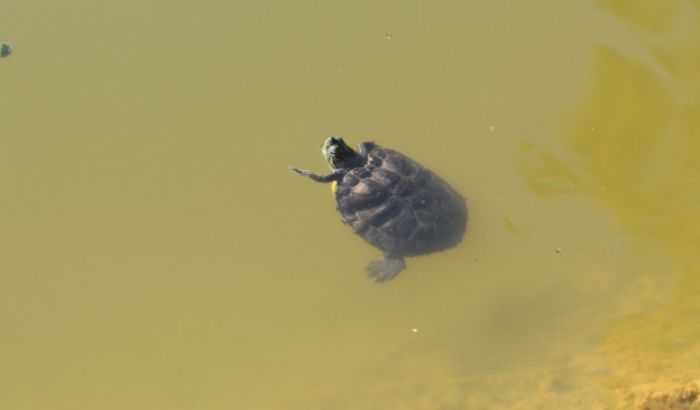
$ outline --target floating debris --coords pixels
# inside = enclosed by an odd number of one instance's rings
[[[0,57],[6,57],[10,55],[12,51],[12,50],[11,46],[7,43],[0,43]]]
[[[504,222],[506,226],[509,231],[515,234],[520,234],[524,232],[524,229],[518,225],[513,222],[510,218],[506,217],[504,217]]]
[[[555,251],[558,255],[559,254],[562,252],[562,249],[560,248],[556,248]]]
[[[392,34],[391,32],[387,32],[385,33],[385,37],[387,40],[391,40],[392,38]]]

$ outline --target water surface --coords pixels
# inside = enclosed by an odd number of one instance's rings
[[[15,409],[543,409],[642,408],[682,397],[699,381],[700,337],[698,290],[700,112],[700,3],[691,0],[622,2],[617,0],[422,2],[200,2],[130,1],[93,3],[77,0],[44,5],[7,0],[0,15],[0,40],[12,44],[13,54],[1,60],[0,211],[0,408]],[[380,286],[365,280],[364,265],[379,254],[341,225],[328,189],[293,175],[286,166],[324,170],[318,147],[330,133],[356,143],[367,138],[404,152],[443,176],[467,197],[471,218],[465,242],[455,250],[409,260],[407,270],[391,282]]]

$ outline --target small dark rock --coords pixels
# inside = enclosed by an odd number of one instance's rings
[[[0,57],[6,57],[10,55],[12,51],[12,50],[9,44],[5,43],[0,43]]]

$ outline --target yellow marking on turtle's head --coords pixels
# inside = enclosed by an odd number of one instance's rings
[[[337,189],[337,185],[338,185],[337,181],[333,181],[331,185],[331,190],[333,194],[335,194]]]

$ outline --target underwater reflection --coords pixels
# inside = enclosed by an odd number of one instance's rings
[[[631,32],[635,33],[645,52],[637,55],[613,45],[597,45],[587,92],[560,138],[566,153],[556,155],[537,144],[523,144],[523,156],[528,158],[525,170],[532,192],[542,196],[567,195],[576,192],[593,198],[608,209],[618,223],[639,244],[644,243],[664,253],[678,268],[672,272],[655,272],[651,287],[664,276],[673,279],[673,298],[658,308],[627,315],[609,327],[601,344],[607,369],[605,376],[600,378],[601,387],[611,393],[616,407],[663,408],[688,408],[696,399],[700,373],[696,365],[700,360],[700,300],[697,296],[700,285],[700,257],[697,252],[700,240],[700,164],[697,160],[700,148],[700,3],[636,1],[632,7],[629,2],[598,0],[598,4],[616,17]]]

